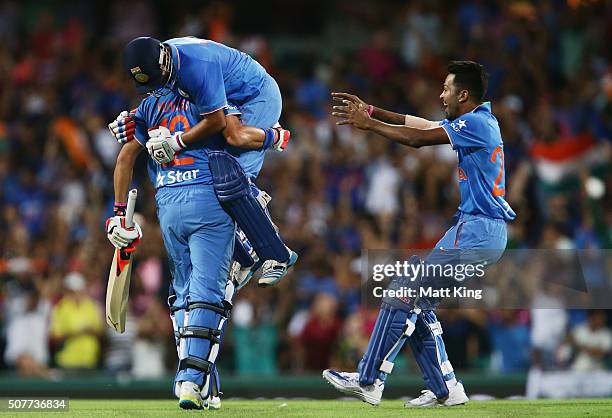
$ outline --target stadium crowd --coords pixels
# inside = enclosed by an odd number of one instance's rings
[[[238,293],[220,361],[222,369],[241,374],[318,372],[329,366],[353,368],[365,349],[377,312],[361,304],[361,249],[430,248],[448,227],[458,204],[455,155],[449,145],[417,150],[400,148],[377,136],[335,125],[330,116],[330,91],[352,91],[375,105],[436,120],[444,119],[438,96],[448,60],[463,57],[484,63],[490,75],[488,95],[504,137],[507,199],[519,216],[509,226],[509,248],[610,249],[612,244],[610,141],[612,137],[612,8],[610,2],[573,0],[521,1],[390,1],[295,2],[290,8],[224,2],[171,4],[134,0],[69,4],[7,1],[0,4],[0,227],[0,369],[53,379],[73,370],[95,369],[144,377],[172,372],[174,353],[171,325],[165,303],[169,271],[156,219],[153,189],[147,179],[142,155],[135,176],[145,237],[136,254],[127,331],[120,336],[107,329],[102,313],[112,249],[104,233],[104,222],[113,210],[112,173],[119,147],[105,126],[122,110],[134,107],[139,100],[121,67],[121,49],[133,36],[154,35],[161,39],[191,35],[225,42],[255,56],[279,82],[284,100],[283,125],[292,130],[292,141],[284,154],[269,154],[257,184],[272,195],[272,215],[287,243],[301,255],[298,265],[281,284],[266,290],[251,284]],[[562,306],[544,311],[525,308],[512,310],[441,310],[446,345],[455,368],[511,372],[527,370],[531,364],[589,370],[605,367],[612,345],[608,311],[567,310]],[[254,12],[267,14],[266,20],[252,18]]]

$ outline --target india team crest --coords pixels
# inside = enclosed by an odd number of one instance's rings
[[[141,71],[140,67],[138,66],[131,68],[131,72],[135,79],[140,83],[145,83],[149,80],[149,76]]]

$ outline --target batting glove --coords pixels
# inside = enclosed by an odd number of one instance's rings
[[[124,144],[134,139],[135,137],[135,128],[136,124],[132,117],[135,113],[135,111],[130,112],[122,111],[117,117],[114,121],[109,124],[108,127],[111,133],[120,144]]]
[[[290,131],[282,128],[281,126],[276,126],[273,128],[276,132],[275,139],[272,148],[279,152],[283,152],[287,146],[290,140]]]
[[[171,162],[174,158],[176,153],[182,150],[186,147],[182,140],[183,131],[179,131],[172,134],[170,132],[166,127],[161,126],[157,128],[149,131],[149,139],[146,144],[147,149],[152,158],[159,164],[165,164]]]
[[[133,227],[127,228],[125,224],[125,216],[114,216],[106,220],[106,229],[107,237],[114,247],[129,252],[133,252],[140,241],[142,234],[141,228],[135,221]]]

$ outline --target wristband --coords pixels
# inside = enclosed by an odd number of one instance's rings
[[[125,216],[127,207],[127,202],[115,202],[114,205],[114,209],[113,211],[115,216]]]
[[[265,150],[271,147],[274,142],[275,136],[275,132],[274,128],[267,128],[265,129],[264,130],[265,136],[262,148],[263,149]]]
[[[368,115],[371,117],[374,111],[374,106],[372,105],[368,105],[367,110]]]
[[[180,132],[175,135],[175,139],[177,143],[181,149],[185,149],[186,147],[186,146],[182,139],[182,132]]]

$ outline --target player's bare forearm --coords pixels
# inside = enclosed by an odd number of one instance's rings
[[[202,120],[194,126],[188,131],[182,134],[181,139],[185,145],[189,146],[189,144],[193,143],[206,138],[216,133],[223,131],[226,127],[226,117],[222,108],[209,114]]]
[[[134,164],[136,159],[142,148],[139,142],[134,140],[124,144],[118,155],[114,172],[114,182],[115,202],[127,202],[127,196],[131,181]]]
[[[439,126],[438,122],[415,116],[401,114],[385,110],[377,107],[373,107],[372,118],[394,125],[402,125],[418,129],[432,129]]]
[[[263,146],[265,138],[265,131],[256,127],[243,125],[237,116],[229,115],[226,118],[226,126],[223,132],[223,134],[228,144],[239,148],[252,149],[261,149]]]
[[[386,110],[378,107],[373,106],[373,111],[371,117],[376,119],[380,121],[395,125],[403,125],[405,121],[405,115]]]
[[[375,119],[370,119],[366,125],[366,129],[376,133],[400,144],[416,148],[427,146],[445,144],[449,144],[449,138],[443,128],[425,129],[420,129],[402,125],[394,125],[385,123]]]
[[[339,125],[351,125],[360,129],[369,130],[377,133],[403,145],[409,146],[417,148],[423,146],[445,144],[450,142],[449,138],[446,132],[443,128],[439,127],[431,129],[419,129],[408,126],[389,124],[370,117],[367,110],[359,103],[348,101],[345,106],[335,106],[332,116],[342,119],[335,124]]]

